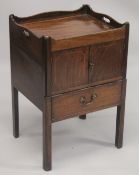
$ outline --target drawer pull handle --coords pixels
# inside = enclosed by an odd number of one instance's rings
[[[91,95],[91,98],[89,102],[87,102],[87,100],[85,96],[82,96],[80,99],[80,103],[83,105],[88,105],[92,103],[97,97],[97,96],[96,92],[95,94]]]

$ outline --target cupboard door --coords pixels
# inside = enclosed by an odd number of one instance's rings
[[[121,40],[117,41],[102,44],[91,46],[90,51],[90,55],[89,66],[90,64],[89,73],[89,81],[90,83],[99,82],[105,82],[116,79],[120,79],[122,75],[123,58],[124,44],[123,46],[124,42]]]
[[[88,84],[88,64],[89,52],[89,48],[87,47],[81,47],[83,48],[78,48],[55,52],[52,55],[52,93],[54,94],[62,92],[67,91],[75,87],[81,86],[87,84]]]

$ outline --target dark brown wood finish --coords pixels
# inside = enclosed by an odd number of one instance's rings
[[[44,36],[43,38],[42,36],[43,43],[42,47],[43,57],[43,67],[42,65],[43,73],[43,89],[44,91],[43,96],[51,96],[52,80],[52,69],[51,71],[52,67],[51,54],[51,38],[46,36]]]
[[[106,32],[106,31],[90,35],[83,36],[70,38],[69,39],[65,39],[57,41],[56,40],[52,40],[52,51],[55,51],[65,49],[73,48],[78,47],[85,46],[93,44],[97,44],[105,42],[115,41],[116,40],[123,39],[125,34],[125,30],[122,28],[118,28],[116,29],[110,30]]]
[[[19,136],[19,113],[18,98],[18,91],[13,85],[13,77],[12,73],[11,74],[11,84],[12,100],[12,110],[13,126],[13,136],[16,138],[20,137]],[[12,31],[13,29],[12,20],[10,17],[9,19],[10,35],[10,56],[11,60],[10,58],[11,62],[11,72],[12,72],[12,66],[13,52],[13,38]]]
[[[127,21],[124,25],[125,29],[125,38],[124,43],[125,41],[124,48],[124,56],[123,69],[123,78],[126,79],[127,65],[128,50],[129,36],[129,30],[130,26],[128,22]]]
[[[51,164],[52,150],[51,151],[52,147],[51,149],[52,143],[51,145],[52,140],[51,135],[51,127],[52,129],[51,124],[52,126],[51,119],[51,97],[48,97],[44,98],[43,114],[43,166],[44,170],[49,171],[47,170],[51,170],[52,166]]]
[[[69,13],[63,17],[63,11],[61,14],[60,11],[55,19],[52,14],[51,18],[50,15],[51,14],[45,15],[46,17],[44,21],[44,16],[42,20],[42,15],[38,16],[36,20],[35,21],[35,16],[30,18],[31,17],[25,18],[17,18],[18,24],[19,25],[29,30],[35,34],[39,37],[44,36],[51,36],[52,38],[52,51],[78,47],[87,45],[92,44],[106,42],[117,40],[124,38],[125,30],[123,27],[123,25],[115,21],[115,20],[108,16],[104,14],[98,14],[90,9],[91,8],[87,6],[83,6],[80,10],[74,11],[73,13]]]
[[[126,89],[126,80],[124,80],[122,84],[122,91],[121,100],[121,104],[117,106],[117,112],[116,127],[116,134],[115,141],[115,145],[117,148],[121,148],[123,145],[123,135],[124,125],[124,121],[125,105]]]
[[[10,14],[9,22],[10,28],[10,43],[11,65],[12,102],[13,112],[13,134],[15,137],[19,137],[19,122],[18,99],[18,91],[25,95],[28,99],[42,111],[43,115],[43,166],[44,170],[51,170],[52,164],[52,131],[52,123],[62,120],[77,116],[78,115],[80,119],[85,119],[87,113],[111,107],[117,106],[117,112],[116,133],[115,144],[117,148],[121,148],[123,141],[124,115],[125,108],[127,56],[128,52],[129,23],[120,24],[108,15],[95,12],[87,5],[83,5],[80,9],[73,11],[61,11],[44,13],[24,18],[20,18]]]
[[[13,119],[13,136],[16,138],[20,137],[19,136],[19,116],[18,101],[18,90],[16,88],[12,87],[12,105]]]
[[[59,95],[52,97],[52,118],[53,122],[54,122],[66,119],[72,117],[99,110],[114,106],[118,105],[120,104],[121,88],[121,81],[119,81],[119,82],[96,86],[84,89],[77,91]]]
[[[52,94],[59,93],[68,89],[70,89],[74,87],[78,87],[79,86],[88,84],[88,65],[89,51],[89,47],[82,47],[84,48],[79,48],[61,51],[62,52],[54,52],[52,56]]]
[[[43,86],[43,68],[42,70],[43,64],[42,43],[42,39],[38,39],[37,37],[30,33],[27,37],[24,32],[25,30],[16,25],[13,16],[10,16],[10,23],[11,49],[11,68],[12,86],[19,90],[21,92],[41,110],[43,109],[43,91],[44,93]]]
[[[50,95],[51,97],[51,87],[52,83],[51,78],[51,42],[51,38],[49,37],[42,37],[42,41],[43,41],[42,45],[43,59],[43,64],[42,68],[43,72],[43,94],[44,98],[43,105],[43,141],[43,169],[47,171],[51,170],[52,166],[52,149],[51,151],[52,143],[51,132],[52,124],[51,119],[52,121],[51,112],[51,108],[52,104],[51,100],[52,102]]]
[[[116,131],[115,142],[115,146],[118,148],[122,148],[123,144],[123,138],[124,126],[125,110],[125,105],[126,91],[126,87],[127,81],[126,77],[127,63],[128,48],[129,32],[129,23],[127,23],[129,22],[125,23],[126,35],[125,40],[124,51],[124,55],[123,70],[122,68],[123,72],[123,75],[124,79],[122,85],[122,90],[121,101],[121,105],[119,105],[117,106],[117,110],[116,127]]]
[[[21,23],[21,26],[23,26],[26,28],[27,28],[37,35],[38,37],[45,36],[50,36],[54,39],[56,40],[60,40],[70,38],[81,36],[98,33],[99,32],[106,31],[112,29],[112,27],[107,25],[105,22],[101,21],[97,21],[96,18],[92,17],[91,15],[85,14],[80,14],[72,16],[71,16],[48,20],[28,22]]]
[[[103,44],[94,45],[91,47],[90,56],[90,75],[89,73],[90,77],[89,76],[90,83],[95,82],[97,82],[111,79],[116,77],[120,79],[121,79],[122,75],[122,73],[123,67],[122,69],[124,59],[123,54],[124,47],[124,43],[123,40],[119,40],[119,41],[105,43]]]

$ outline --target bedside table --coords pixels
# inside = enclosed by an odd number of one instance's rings
[[[15,137],[19,137],[19,123],[18,100],[18,90],[23,94],[42,111],[43,115],[43,166],[44,170],[51,170],[51,136],[51,129],[52,123],[64,120],[69,118],[78,116],[82,119],[86,119],[86,114],[92,112],[116,106],[117,108],[116,133],[115,146],[121,149],[123,142],[124,112],[125,108],[126,82],[126,74],[129,30],[129,23],[120,24],[116,21],[107,15],[94,12],[88,5],[83,5],[80,9],[73,11],[61,11],[51,12],[35,15],[30,17],[20,18],[10,14],[9,20],[10,24],[10,39],[11,61],[12,102],[13,112],[13,133]]]

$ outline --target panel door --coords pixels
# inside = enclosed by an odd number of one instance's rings
[[[124,59],[123,55],[124,49],[123,41],[121,40],[119,41],[117,41],[91,46],[90,51],[89,72],[89,81],[90,83],[99,82],[106,82],[115,79],[120,79],[120,78],[122,75],[123,63]]]
[[[86,84],[88,84],[88,67],[89,51],[89,47],[81,47],[83,48],[78,48],[61,51],[60,51],[53,53],[52,58],[52,90],[53,94],[62,92],[67,91],[71,90],[69,89],[77,88],[78,86],[82,86]]]

